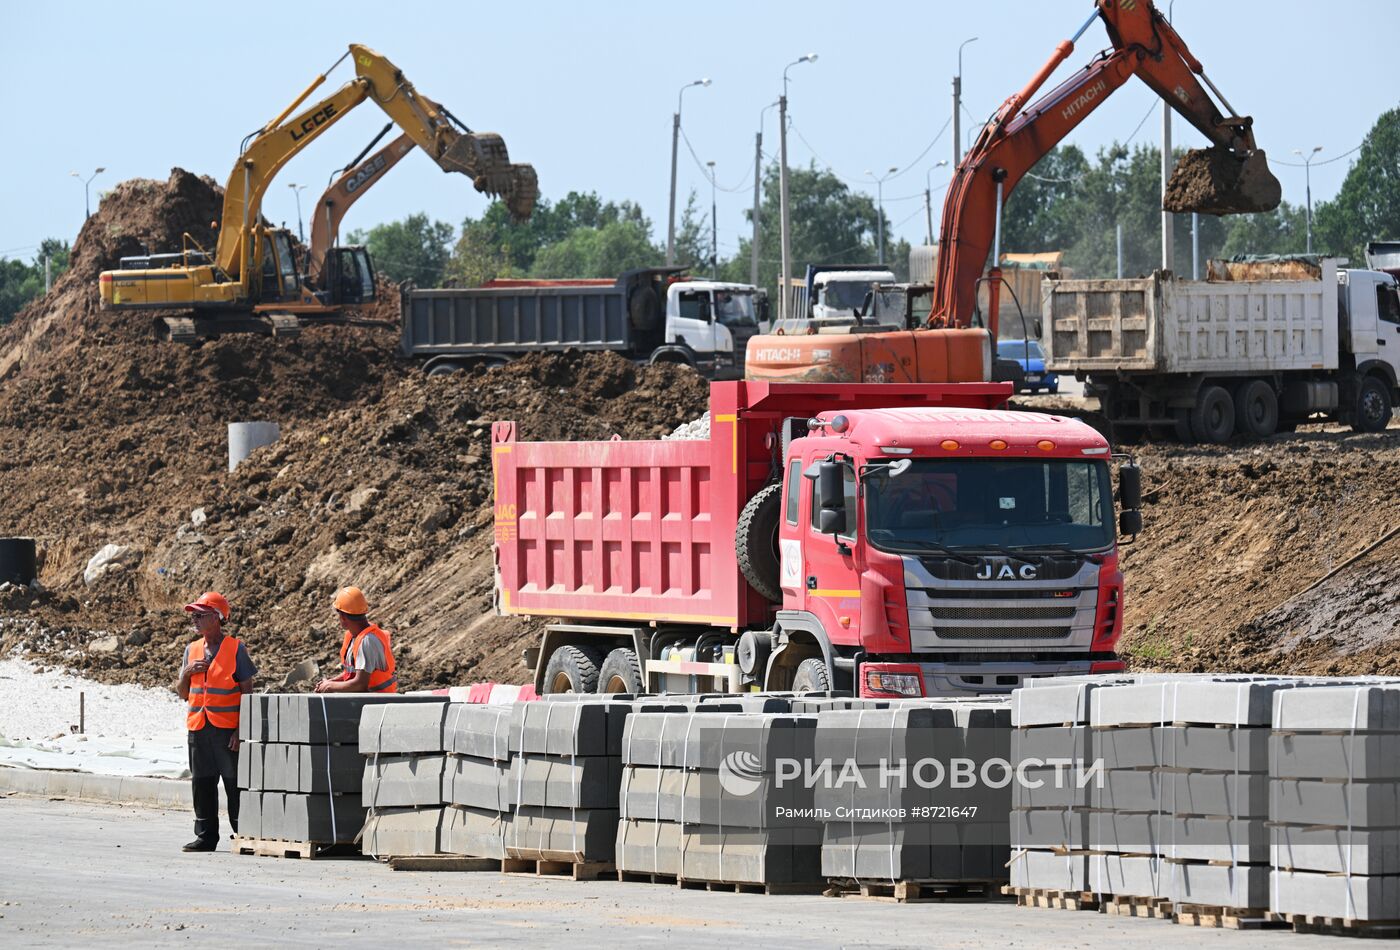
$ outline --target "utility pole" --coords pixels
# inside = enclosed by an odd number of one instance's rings
[[[1312,210],[1310,180],[1310,166],[1311,162],[1318,152],[1322,151],[1323,146],[1315,146],[1308,155],[1298,149],[1294,149],[1293,153],[1303,158],[1305,167],[1306,193],[1306,253],[1312,255]]]
[[[1192,279],[1196,281],[1200,280],[1199,269],[1199,214],[1192,211],[1191,220],[1192,254]]]
[[[51,257],[47,254],[44,255],[44,271],[45,291],[46,295],[50,290],[52,285],[51,270]]]
[[[288,187],[293,191],[296,201],[296,205],[298,217],[298,231],[299,241],[304,245],[305,239],[303,224],[302,211],[300,207],[299,196],[300,191],[305,189],[307,186],[289,182]]]
[[[1172,107],[1164,97],[1162,105],[1161,180],[1161,196],[1164,203],[1173,166],[1172,141]],[[1173,215],[1164,209],[1161,213],[1161,239],[1162,249],[1161,266],[1164,271],[1174,271],[1174,248]],[[1169,4],[1168,23],[1171,23],[1174,0]]]
[[[77,178],[83,182],[85,191],[85,221],[90,217],[90,184],[93,179],[105,171],[105,167],[97,167],[93,174],[85,179],[79,172],[75,171],[70,172],[70,176]]]
[[[711,214],[712,234],[710,262],[711,266],[711,280],[717,279],[717,213],[716,190],[716,178],[715,161],[711,160],[707,162],[712,188],[712,203]]]
[[[787,98],[788,70],[797,64],[817,61],[817,53],[809,53],[788,64],[783,71],[783,91],[779,101],[780,133],[780,224],[781,248],[780,319],[788,319],[788,297],[791,265],[790,242],[787,149]]]
[[[953,78],[952,123],[952,165],[955,171],[962,157],[961,142],[961,88],[962,66],[962,51],[965,46],[978,40],[978,37],[972,37],[962,42],[958,49],[958,59],[957,72]]]
[[[1124,272],[1123,263],[1123,229],[1121,223],[1116,225],[1116,276],[1120,281],[1123,277]]]
[[[677,177],[677,162],[683,94],[686,89],[695,86],[709,86],[712,81],[708,78],[702,78],[686,84],[679,89],[677,109],[673,115],[673,126],[668,227],[666,262],[667,267],[673,265],[675,260],[675,220]]]
[[[941,160],[926,171],[926,187],[924,195],[926,218],[926,245],[934,245],[931,205],[931,183],[930,179],[931,173],[934,169],[949,165],[948,160]]]
[[[896,166],[891,166],[884,176],[876,177],[870,170],[866,170],[865,174],[877,182],[877,245],[878,263],[882,265],[885,263],[884,256],[884,236],[883,225],[884,221],[883,208],[883,181],[899,170]]]
[[[757,287],[759,279],[760,248],[761,176],[762,138],[763,121],[767,111],[779,104],[775,102],[765,107],[760,114],[760,120],[756,139],[751,249],[751,284]]]

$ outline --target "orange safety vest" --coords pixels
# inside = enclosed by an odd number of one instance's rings
[[[368,692],[390,692],[397,693],[396,666],[390,647],[390,635],[375,624],[369,624],[359,636],[353,638],[349,631],[345,634],[340,654],[340,658],[344,672],[343,678],[352,678],[355,672],[351,658],[358,649],[364,637],[372,634],[382,643],[387,669],[371,671],[369,677]]]
[[[235,680],[236,660],[240,642],[233,637],[225,636],[206,672],[192,675],[189,691],[187,714],[187,728],[192,731],[202,729],[206,723],[217,728],[236,729],[239,723],[239,713],[242,689]],[[189,650],[205,642],[202,638],[192,643]]]

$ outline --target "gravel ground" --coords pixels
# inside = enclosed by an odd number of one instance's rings
[[[183,731],[184,705],[170,688],[144,688],[136,685],[109,685],[51,668],[40,667],[24,659],[0,659],[0,692],[6,697],[0,705],[0,737],[15,740],[42,740],[68,734],[78,722],[80,693],[84,698],[86,734],[92,736],[141,740],[165,739]]]

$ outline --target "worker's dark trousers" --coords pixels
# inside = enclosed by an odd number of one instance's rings
[[[237,753],[229,750],[229,742],[236,733],[236,729],[222,729],[206,724],[202,729],[188,731],[188,746],[193,804],[195,816],[194,830],[197,837],[209,843],[215,843],[219,837],[218,802],[218,789],[221,779],[227,797],[229,822],[234,832],[238,830],[239,795],[237,784]]]

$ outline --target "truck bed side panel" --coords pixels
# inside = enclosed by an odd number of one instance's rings
[[[1150,371],[1159,369],[1158,334],[1159,281],[1154,278],[1109,280],[1044,281],[1042,306],[1048,339],[1048,368],[1052,371],[1123,369]]]
[[[728,480],[733,426],[714,426],[722,440],[547,443],[501,441],[498,422],[493,453],[496,487],[496,533],[501,611],[505,613],[589,618],[666,621],[732,626],[739,622],[739,585],[731,515],[727,525],[717,524],[717,507],[725,507],[725,491],[711,479],[717,453],[722,448]]]
[[[508,353],[522,350],[603,349],[627,349],[631,343],[624,296],[610,286],[412,291],[405,295],[402,347],[406,354],[424,356],[446,353]]]

